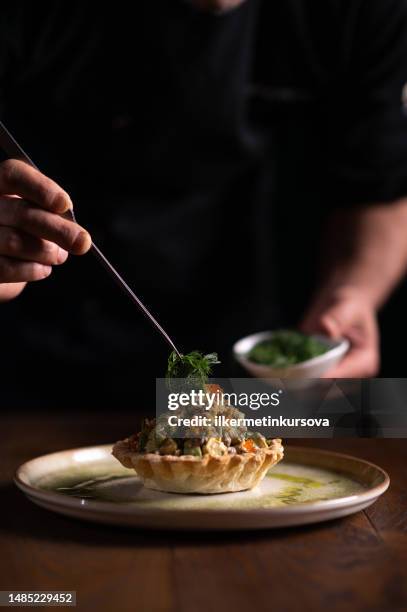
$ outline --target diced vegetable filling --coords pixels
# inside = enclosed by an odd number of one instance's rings
[[[225,426],[203,425],[194,427],[178,428],[169,425],[167,415],[163,414],[156,419],[145,419],[140,432],[136,434],[129,439],[130,450],[141,453],[155,453],[161,455],[189,455],[200,458],[208,454],[212,456],[223,456],[229,454],[236,454],[253,453],[263,449],[268,449],[273,443],[273,439],[268,439],[259,432],[248,431],[246,425],[234,426]],[[195,406],[188,406],[181,408],[178,417],[191,417],[191,414],[208,416],[212,418],[221,415],[228,421],[241,422],[245,414],[227,403],[216,403],[208,410],[204,403],[198,410]],[[207,385],[205,389],[212,389],[213,385]]]
[[[274,439],[266,439],[260,432],[249,432],[245,426],[213,426],[209,425],[184,428],[180,429],[169,425],[167,415],[163,414],[156,419],[145,419],[142,424],[141,431],[128,438],[129,450],[138,453],[151,453],[159,455],[190,456],[200,459],[207,455],[218,457],[234,454],[254,453],[262,449],[269,449],[274,443]],[[213,364],[219,363],[216,353],[204,355],[196,350],[186,355],[180,357],[174,352],[170,355],[166,377],[168,389],[174,389],[178,384],[182,385],[182,389],[204,389],[212,392],[221,391],[220,386],[208,384],[208,378]],[[182,407],[177,414],[178,418],[200,415],[215,417],[222,414],[226,419],[233,419],[237,422],[244,417],[243,413],[229,404],[215,402],[208,412],[208,405],[190,406]]]
[[[129,446],[132,451],[142,453],[154,453],[160,455],[172,455],[176,456],[187,455],[200,458],[208,454],[212,456],[223,456],[229,454],[239,454],[252,453],[262,449],[268,449],[272,444],[273,440],[265,438],[261,433],[248,431],[243,432],[238,436],[231,437],[226,431],[223,436],[207,436],[203,435],[198,438],[177,438],[163,437],[157,432],[156,425],[156,419],[150,420],[146,419],[143,424],[142,430],[129,438]]]

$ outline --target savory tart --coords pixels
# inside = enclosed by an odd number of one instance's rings
[[[267,439],[260,433],[249,432],[246,427],[192,427],[179,438],[179,433],[173,430],[161,418],[144,421],[140,432],[116,443],[113,448],[113,454],[125,467],[134,469],[141,478],[147,488],[176,493],[192,493],[207,494],[233,492],[252,489],[263,479],[269,469],[283,459],[283,447],[280,439]],[[202,405],[202,414],[225,415],[230,419],[244,417],[243,413],[230,405],[216,404],[209,411]],[[183,412],[188,415],[188,408]]]

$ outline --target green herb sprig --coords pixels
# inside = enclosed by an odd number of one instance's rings
[[[190,388],[203,388],[207,381],[212,371],[212,366],[220,363],[217,353],[210,353],[205,355],[198,351],[193,351],[180,357],[173,351],[170,355],[168,361],[166,377],[167,385],[170,389],[174,388],[174,379],[187,379],[186,386]]]

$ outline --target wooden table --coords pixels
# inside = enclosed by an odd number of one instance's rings
[[[271,531],[232,533],[177,533],[137,531],[84,523],[52,514],[31,504],[11,482],[14,470],[22,462],[37,455],[61,449],[97,443],[105,443],[122,437],[133,428],[131,414],[82,414],[75,415],[60,414],[12,415],[2,417],[2,432],[0,469],[1,503],[0,540],[1,590],[76,590],[79,610],[156,612],[211,612],[216,610],[337,611],[395,612],[407,609],[407,440],[311,440],[304,443],[351,453],[377,463],[389,472],[392,482],[390,490],[372,507],[351,517],[314,526]]]

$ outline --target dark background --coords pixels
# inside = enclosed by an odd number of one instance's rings
[[[401,65],[403,2],[360,4],[359,14],[344,2],[249,2],[226,16],[205,15],[181,2],[139,2],[135,20],[119,2],[109,13],[88,3],[45,2],[34,8],[18,2],[2,10],[0,64],[2,118],[38,166],[71,193],[78,219],[183,350],[219,351],[222,362],[218,375],[237,375],[230,353],[234,340],[261,329],[295,325],[302,315],[315,285],[319,256],[319,240],[325,219],[335,206],[353,206],[377,200],[390,201],[406,193],[406,131],[396,90],[405,66]],[[169,349],[90,255],[71,259],[48,280],[29,286],[16,301],[1,305],[1,341],[2,403],[5,408],[49,407],[130,408],[152,401],[155,377],[164,375]],[[407,290],[404,282],[381,313],[383,376],[405,376],[403,352]],[[384,18],[389,25],[383,34],[378,27]]]

